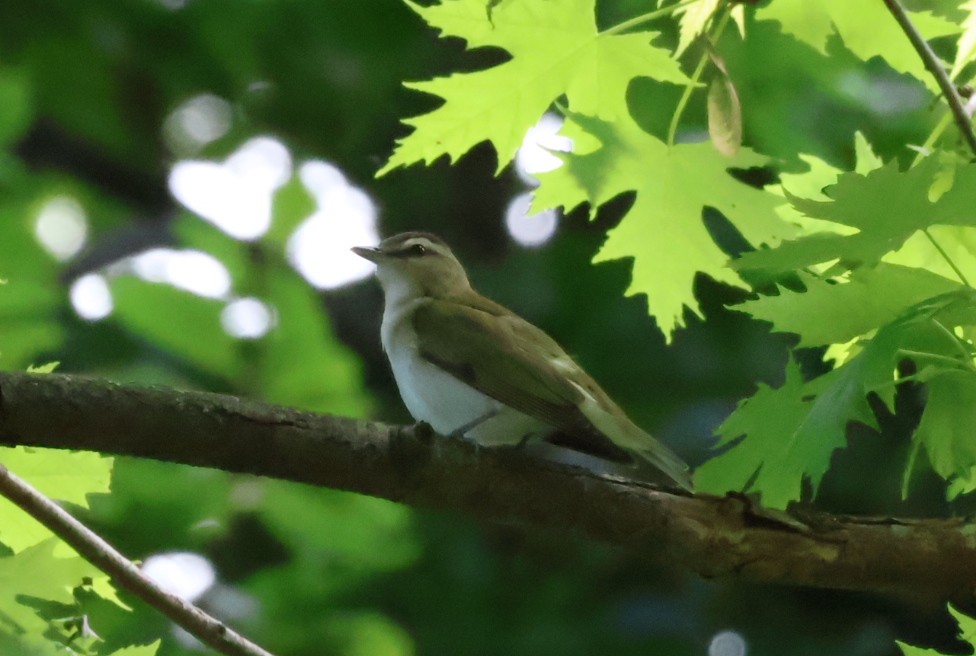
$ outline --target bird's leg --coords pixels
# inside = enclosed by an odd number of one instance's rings
[[[497,415],[501,408],[495,408],[456,429],[450,433],[449,437],[454,438],[463,438],[465,434],[474,428]]]

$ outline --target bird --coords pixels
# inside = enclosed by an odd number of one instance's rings
[[[582,367],[550,336],[518,315],[474,290],[460,261],[442,239],[429,232],[409,231],[386,238],[374,247],[353,247],[352,252],[376,264],[376,276],[385,296],[380,338],[404,404],[415,420],[425,422],[443,436],[467,438],[482,446],[519,445],[537,439],[611,462],[635,466],[648,463],[686,491],[693,488],[687,465],[666,446],[638,427]]]

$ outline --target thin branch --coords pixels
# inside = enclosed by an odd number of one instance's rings
[[[971,518],[917,520],[839,516],[799,510],[787,514],[764,510],[742,496],[689,495],[607,477],[531,457],[519,450],[478,448],[465,441],[440,438],[416,427],[400,427],[293,410],[222,395],[129,386],[62,375],[0,372],[0,443],[96,451],[137,456],[279,478],[362,493],[412,505],[464,513],[477,518],[585,534],[596,540],[626,547],[661,562],[690,570],[708,578],[724,577],[779,584],[899,594],[940,608],[947,599],[965,612],[976,612],[976,531]]]
[[[922,231],[936,250],[965,286],[972,288],[972,286],[960,268],[956,264],[946,251],[933,236],[928,228],[924,228]]]
[[[109,575],[118,586],[131,592],[169,618],[203,643],[224,654],[231,656],[273,656],[268,652],[252,643],[189,602],[162,590],[133,564],[104,540],[52,501],[0,464],[0,494],[12,502],[49,529],[78,552],[85,559]]]
[[[976,137],[971,120],[965,108],[964,104],[955,87],[935,54],[927,42],[914,25],[898,0],[883,0],[887,7],[909,39],[922,60],[925,66],[934,77],[949,106],[958,127],[972,152],[976,155]]]
[[[957,371],[973,371],[972,359],[967,357],[967,361],[962,361],[956,358],[935,353],[906,349],[897,349],[898,356],[910,358],[919,361],[927,360],[945,365],[952,368]],[[903,379],[898,380],[900,383]]]

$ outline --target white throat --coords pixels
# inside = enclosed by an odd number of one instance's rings
[[[382,344],[385,351],[391,354],[391,348],[395,343],[394,332],[407,327],[402,325],[402,320],[413,308],[416,302],[422,298],[423,291],[413,280],[379,266],[376,274],[384,293],[384,308],[381,332]],[[408,343],[415,340],[408,339]]]

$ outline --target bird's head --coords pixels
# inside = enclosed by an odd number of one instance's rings
[[[387,295],[414,297],[419,296],[443,297],[470,287],[464,269],[445,242],[435,235],[424,232],[406,232],[389,237],[373,248],[354,247],[353,252],[377,265],[377,278]]]

